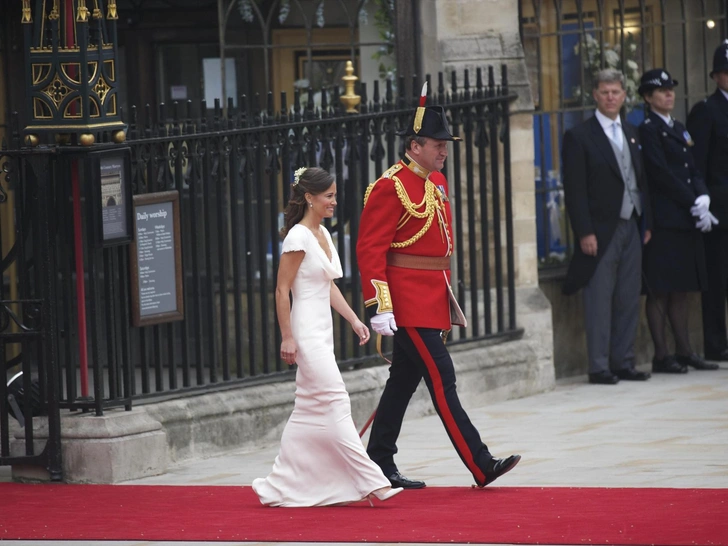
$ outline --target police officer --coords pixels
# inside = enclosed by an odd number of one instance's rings
[[[639,128],[639,132],[654,221],[651,241],[645,247],[643,253],[644,290],[646,294],[646,314],[655,349],[652,365],[652,373],[686,373],[689,366],[698,369],[713,369],[716,365],[707,363],[692,351],[688,333],[688,293],[707,289],[707,280],[702,232],[709,232],[717,221],[709,210],[710,198],[702,177],[696,168],[690,149],[693,145],[693,140],[685,127],[671,116],[675,103],[674,87],[678,84],[664,68],[657,68],[644,73],[638,91],[649,107],[649,113]],[[665,332],[668,318],[671,324],[675,342],[676,356],[668,354]]]
[[[726,331],[726,308],[728,281],[728,39],[715,50],[712,70],[710,75],[717,85],[715,93],[692,108],[687,121],[687,127],[695,143],[693,152],[698,170],[704,174],[706,185],[711,197],[711,211],[720,222],[714,229],[704,235],[708,284],[708,290],[702,294],[702,313],[705,359],[716,361],[728,361],[728,341]]]
[[[436,410],[459,456],[480,487],[485,486],[513,468],[520,460],[519,454],[501,459],[493,457],[458,400],[453,362],[440,335],[451,328],[450,258],[454,249],[447,181],[441,171],[448,153],[447,142],[458,139],[449,132],[444,109],[440,106],[425,106],[427,88],[423,88],[420,103],[403,134],[406,152],[404,159],[392,166],[366,190],[357,244],[357,255],[364,299],[373,329],[380,335],[394,336],[393,356],[388,379],[376,412],[367,451],[372,460],[379,465],[394,487],[413,488],[425,487],[425,482],[405,478],[395,465],[396,444],[407,406],[420,381],[424,378]]]

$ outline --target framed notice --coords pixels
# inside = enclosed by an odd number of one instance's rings
[[[181,252],[179,195],[177,190],[133,196],[133,213],[134,239],[130,247],[132,322],[133,326],[146,326],[171,321],[182,320],[184,316],[183,282]]]
[[[92,209],[92,215],[94,240],[96,247],[105,247],[129,243],[132,238],[132,209],[131,202],[132,196],[130,178],[130,160],[128,147],[89,153],[91,186],[90,202]]]

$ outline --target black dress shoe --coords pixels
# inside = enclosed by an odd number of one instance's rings
[[[484,484],[478,484],[479,487],[484,487],[494,481],[499,477],[513,469],[521,459],[521,455],[512,455],[504,459],[492,458],[488,464],[485,473],[486,480]]]
[[[641,372],[631,368],[627,368],[625,369],[616,370],[614,373],[620,380],[643,381],[648,380],[651,376],[651,374],[647,372]]]
[[[620,378],[608,371],[601,371],[603,372],[591,373],[589,375],[589,383],[596,384],[601,384],[610,385],[617,384]]]
[[[424,488],[426,485],[424,481],[411,480],[402,475],[399,471],[398,471],[388,476],[388,478],[393,488],[416,489]]]
[[[688,368],[680,363],[672,355],[668,355],[661,359],[652,358],[652,373],[684,374],[688,372]]]
[[[728,349],[725,349],[719,352],[712,352],[706,351],[705,356],[705,360],[716,361],[728,361]]]
[[[691,354],[686,356],[682,355],[676,355],[677,361],[684,366],[690,366],[698,370],[718,370],[720,365],[713,363],[709,363],[704,360],[694,353]]]

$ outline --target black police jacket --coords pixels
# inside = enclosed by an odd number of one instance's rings
[[[695,105],[690,112],[687,122],[687,128],[695,142],[695,146],[692,148],[698,170],[704,174],[705,182],[711,198],[710,210],[720,222],[714,229],[728,229],[728,100],[718,88],[713,95]]]
[[[656,228],[684,230],[695,230],[695,220],[689,211],[698,195],[709,194],[701,174],[696,167],[691,148],[694,143],[686,129],[679,121],[675,120],[672,128],[657,114],[650,112],[639,128],[640,140],[644,167],[646,172],[653,217],[653,223]]]

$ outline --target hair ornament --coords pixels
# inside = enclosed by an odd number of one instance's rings
[[[305,167],[301,167],[294,172],[294,180],[292,186],[296,186],[299,182],[301,175],[309,168]]]

